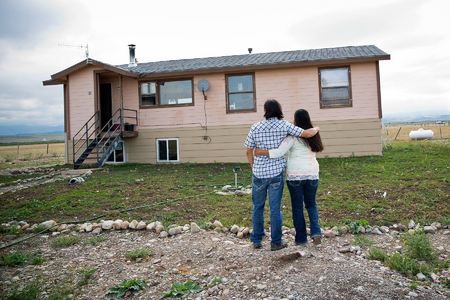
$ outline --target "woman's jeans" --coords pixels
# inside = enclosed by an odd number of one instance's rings
[[[282,224],[281,205],[281,201],[284,185],[284,177],[283,173],[271,178],[258,178],[253,175],[252,184],[252,198],[253,206],[252,213],[253,231],[250,238],[254,244],[261,244],[262,239],[264,236],[264,207],[267,194],[269,198],[271,235],[271,240],[273,245],[280,245],[282,238]]]
[[[316,194],[318,187],[318,180],[300,180],[296,181],[287,181],[287,185],[290,193],[294,226],[295,226],[296,233],[295,242],[298,244],[302,244],[307,243],[307,234],[303,208],[303,203],[305,203],[305,207],[308,213],[309,219],[310,221],[311,237],[321,236],[321,231],[319,223],[318,209],[316,203]]]

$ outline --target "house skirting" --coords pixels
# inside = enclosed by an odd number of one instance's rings
[[[229,162],[246,162],[244,142],[251,125],[238,125],[234,126],[209,126],[207,132],[202,127],[180,128],[167,128],[155,129],[139,128],[139,137],[125,139],[125,149],[127,162],[138,163],[157,163],[157,154],[156,139],[178,139],[179,153],[179,163],[185,163],[189,162],[198,163]],[[318,157],[336,157],[382,155],[381,121],[377,118],[371,119],[336,120],[315,122],[314,126],[319,126],[322,139],[325,148],[324,152],[318,154]],[[68,163],[72,163],[72,141],[68,140],[67,145]],[[203,138],[207,136],[207,141]]]

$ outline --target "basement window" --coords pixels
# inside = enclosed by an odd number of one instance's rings
[[[142,82],[140,84],[140,107],[143,108],[177,106],[186,106],[193,105],[193,83],[192,79],[184,79],[182,80],[174,80]]]
[[[179,162],[179,146],[178,139],[157,139],[156,141],[157,153],[157,162]]]
[[[254,80],[254,74],[241,74],[237,75],[226,75],[227,101],[227,113],[240,112],[252,112],[256,111],[255,91]]]
[[[320,97],[320,107],[323,108],[346,107],[352,107],[351,86],[350,66],[345,66],[345,67],[325,68],[320,68],[319,71]]]

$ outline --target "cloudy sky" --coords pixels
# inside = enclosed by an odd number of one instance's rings
[[[293,1],[239,0],[216,1],[206,0],[123,1],[77,0],[0,0],[0,127],[13,124],[26,124],[34,126],[63,124],[63,107],[62,86],[42,87],[42,81],[48,79],[50,75],[84,59],[84,49],[60,45],[74,45],[89,44],[90,57],[111,64],[128,63],[128,43],[137,44],[136,55],[140,62],[186,58],[240,54],[246,53],[248,47],[253,47],[254,52],[265,52],[356,45],[374,44],[391,55],[391,60],[380,62],[383,111],[385,115],[421,112],[428,113],[437,112],[450,113],[450,42],[448,9],[449,5],[447,0],[385,0],[371,1],[351,0]]]

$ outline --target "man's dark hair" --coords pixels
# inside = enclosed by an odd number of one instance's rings
[[[273,99],[270,99],[265,102],[264,107],[265,112],[264,117],[267,119],[276,117],[276,118],[280,120],[283,119],[284,116],[283,115],[281,106],[277,100]]]

